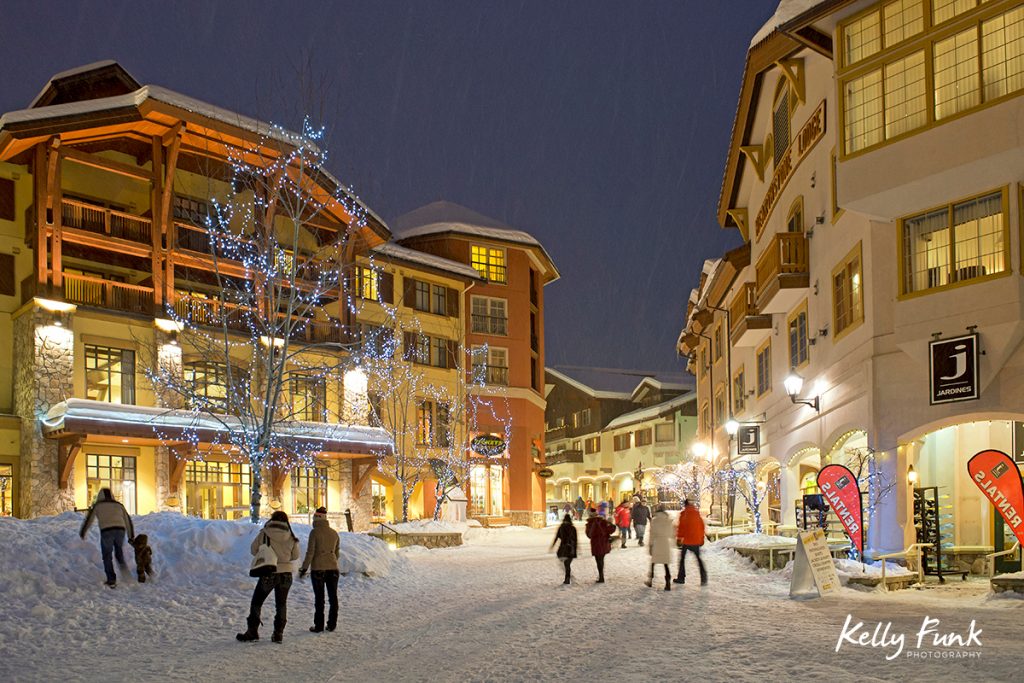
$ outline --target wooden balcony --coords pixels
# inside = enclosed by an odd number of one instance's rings
[[[547,455],[545,459],[545,464],[549,466],[564,464],[583,463],[584,459],[583,451],[579,450],[566,450]]]
[[[150,219],[68,198],[61,200],[61,223],[63,227],[113,237],[152,246],[152,223]]]
[[[809,248],[807,236],[799,232],[775,234],[756,262],[756,297],[757,310],[762,314],[782,313],[788,311],[806,294],[805,290],[809,287]]]
[[[761,314],[757,307],[756,283],[744,283],[729,305],[730,321],[730,342],[737,347],[756,346],[771,334],[772,324],[771,316]]]
[[[153,315],[154,291],[152,287],[131,284],[64,272],[62,276],[63,280],[63,297],[65,301],[79,305],[145,315]]]
[[[179,292],[176,296],[174,307],[176,316],[181,320],[196,326],[219,328],[225,326],[230,330],[248,335],[254,328],[254,309]],[[324,320],[306,320],[297,317],[289,335],[293,342],[309,344],[342,344],[352,340],[339,320],[331,318]]]

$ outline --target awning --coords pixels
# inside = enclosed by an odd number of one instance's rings
[[[227,433],[241,428],[241,421],[231,416],[217,418],[187,410],[117,404],[83,399],[69,399],[52,407],[40,421],[43,437],[54,439],[65,439],[76,436],[100,435],[160,439],[172,444],[197,440],[201,443],[230,445]],[[290,421],[281,425],[277,436],[278,440],[326,455],[376,455],[393,450],[392,443],[386,431],[376,427],[297,421]]]

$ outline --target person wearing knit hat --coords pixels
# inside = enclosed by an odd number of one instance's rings
[[[311,578],[314,595],[314,625],[308,629],[316,634],[325,630],[324,613],[325,592],[329,605],[326,626],[326,631],[335,631],[338,615],[338,600],[337,589],[340,575],[338,561],[340,550],[340,536],[329,524],[326,507],[321,506],[314,512],[312,526],[308,541],[306,554],[299,573],[300,578],[304,577],[307,571],[311,569]]]

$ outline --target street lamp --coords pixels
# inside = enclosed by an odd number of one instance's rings
[[[799,374],[794,371],[787,376],[784,381],[784,387],[793,404],[803,404],[814,408],[816,412],[820,412],[820,396],[815,396],[812,398],[798,398],[804,384],[804,380]]]
[[[692,454],[699,458],[704,458],[708,452],[708,448],[706,444],[699,441],[692,444],[691,449]]]
[[[734,437],[738,432],[740,425],[734,418],[730,417],[724,424],[725,430],[730,437]]]

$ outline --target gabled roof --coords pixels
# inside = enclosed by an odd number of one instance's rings
[[[611,398],[630,401],[641,388],[648,386],[668,391],[685,391],[694,386],[685,373],[571,366],[559,366],[558,368],[546,367],[546,372],[595,398]]]
[[[426,236],[436,236],[448,234],[480,238],[524,246],[538,250],[542,254],[552,272],[548,281],[553,281],[560,276],[551,256],[536,238],[524,231],[511,228],[492,218],[485,216],[458,204],[446,201],[437,201],[414,210],[395,219],[396,241],[403,242]]]
[[[603,431],[609,431],[671,414],[684,405],[697,400],[697,391],[689,391],[661,403],[629,412],[619,416],[609,422]]]
[[[629,391],[622,391],[600,390],[590,386],[564,373],[549,367],[544,370],[553,376],[557,379],[594,398],[629,400],[631,395]]]
[[[678,381],[659,380],[654,377],[646,377],[641,380],[634,389],[631,395],[632,400],[637,400],[638,396],[646,387],[656,391],[671,392],[683,392],[694,389],[694,381],[687,381],[681,374]]]
[[[484,278],[472,267],[462,263],[399,245],[393,242],[388,242],[372,249],[371,254],[378,259],[401,261],[432,270],[474,281],[483,282]]]

